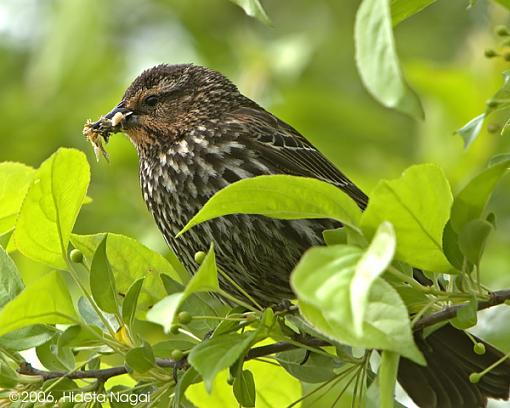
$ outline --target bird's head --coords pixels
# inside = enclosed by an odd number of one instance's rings
[[[181,65],[159,65],[145,71],[137,77],[127,89],[120,103],[110,112],[102,118],[103,127],[106,119],[112,126],[107,130],[111,133],[122,131],[126,133],[139,150],[144,151],[154,143],[166,144],[177,138],[202,122],[221,118],[223,114],[239,106],[244,99],[234,84],[218,72],[199,66],[188,64]],[[91,125],[92,129],[99,130],[101,120]]]

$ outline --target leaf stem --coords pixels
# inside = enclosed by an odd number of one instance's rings
[[[452,297],[465,298],[469,298],[473,295],[466,293],[460,292],[446,291],[440,290],[427,286],[425,286],[416,281],[414,278],[403,273],[393,266],[389,266],[387,271],[404,282],[408,283],[412,287],[424,293],[433,295],[446,297],[450,298]]]
[[[478,373],[480,378],[486,374],[508,359],[510,358],[510,352],[503,356],[495,362],[489,366],[487,367],[482,371]]]
[[[115,338],[115,332],[93,299],[91,295],[81,281],[76,270],[74,268],[72,264],[69,260],[66,253],[65,258],[68,268],[68,270],[71,276],[93,308],[99,318],[109,333],[112,338]]]
[[[218,293],[225,298],[230,301],[244,307],[249,310],[253,312],[261,312],[252,306],[245,302],[239,299],[227,292],[220,288],[219,292]]]
[[[218,266],[218,272],[230,283],[244,296],[250,301],[261,311],[264,309],[254,298],[250,295],[239,285],[229,275],[220,268]]]

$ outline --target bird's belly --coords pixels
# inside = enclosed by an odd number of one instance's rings
[[[168,243],[179,257],[190,273],[194,273],[198,266],[194,260],[194,254],[199,251],[207,252],[210,245],[214,243],[218,267],[228,274],[237,284],[262,305],[271,305],[293,297],[289,284],[290,273],[305,250],[314,245],[322,244],[321,231],[332,226],[332,222],[324,220],[278,220],[256,215],[231,215],[211,220],[194,227],[178,238],[174,237],[199,209],[190,206],[190,200],[184,200],[190,211],[185,214],[175,208],[182,208],[179,198],[174,196],[175,201],[153,212],[158,226]],[[242,296],[237,289],[220,275],[220,285],[227,291],[237,296]]]

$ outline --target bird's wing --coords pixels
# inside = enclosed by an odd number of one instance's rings
[[[336,186],[348,194],[363,209],[367,207],[368,198],[359,188],[342,173],[309,142],[298,132],[293,128],[261,108],[251,108],[243,107],[229,114],[227,118],[231,126],[235,125],[240,139],[255,151],[260,153],[259,160],[276,173],[315,178],[325,181]]]

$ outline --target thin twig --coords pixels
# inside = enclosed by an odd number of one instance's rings
[[[125,374],[129,372],[127,367],[123,366],[113,367],[105,369],[87,370],[81,370],[72,372],[58,371],[46,371],[37,369],[31,366],[31,364],[25,362],[20,365],[17,371],[19,374],[35,376],[41,376],[43,381],[64,377],[71,379],[96,379],[101,382],[106,382],[109,378]],[[159,358],[155,360],[158,367],[171,367],[180,366],[181,362],[169,359],[161,359]]]
[[[425,328],[433,325],[456,317],[459,310],[468,306],[465,304],[460,304],[447,307],[442,310],[420,318],[413,326],[413,331],[419,331]],[[489,299],[485,301],[479,301],[477,309],[479,311],[501,304],[510,299],[510,289],[503,289],[505,290],[496,291],[489,293]]]

